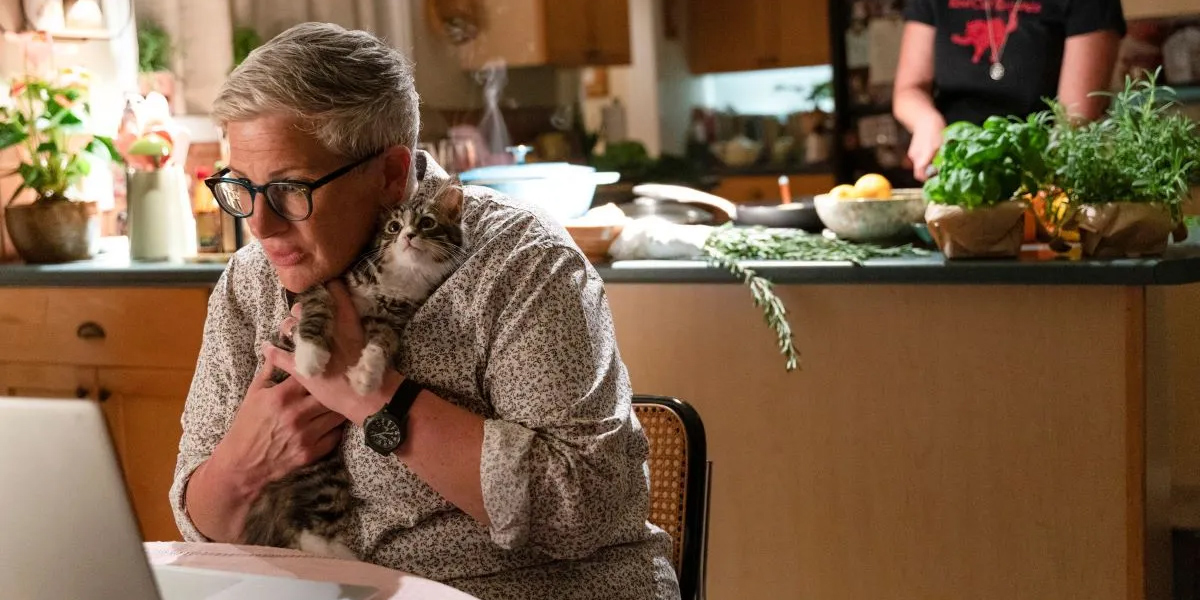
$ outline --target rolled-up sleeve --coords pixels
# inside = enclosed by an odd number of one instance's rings
[[[238,307],[234,291],[237,258],[235,256],[216,284],[209,300],[201,350],[182,417],[182,433],[172,487],[169,496],[177,526],[186,541],[209,541],[196,527],[186,510],[185,493],[189,479],[196,469],[206,460],[226,433],[244,393],[248,380],[245,374],[254,372],[256,360],[252,345],[254,336],[253,328]]]
[[[505,548],[532,546],[560,560],[585,557],[602,547],[636,539],[645,527],[648,482],[644,466],[647,449],[644,434],[630,421],[631,395],[628,376],[617,349],[611,315],[601,279],[576,250],[558,245],[523,250],[509,265],[506,281],[515,285],[492,293],[500,306],[484,377],[485,388],[495,413],[485,424],[481,471],[484,503],[490,520],[492,541]]]

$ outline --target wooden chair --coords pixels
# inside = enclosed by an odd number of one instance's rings
[[[650,521],[670,534],[673,539],[672,560],[677,572],[683,600],[703,600],[707,551],[707,532],[711,463],[707,459],[704,427],[700,417],[693,407],[679,399],[658,396],[634,395],[633,409],[649,440],[650,498]]]

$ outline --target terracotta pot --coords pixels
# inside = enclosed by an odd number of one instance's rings
[[[1016,257],[1020,252],[1024,236],[1026,204],[1018,201],[1009,201],[990,207],[967,210],[963,207],[930,203],[926,208],[925,217],[929,232],[944,255],[949,259],[976,258],[1003,258]]]
[[[60,200],[8,206],[5,211],[6,228],[19,255],[28,263],[56,263],[88,259],[94,256],[98,246],[100,235],[99,209],[97,202],[81,202]]]
[[[1166,205],[1154,203],[1112,202],[1104,204],[1084,205],[1077,216],[1081,244],[1084,256],[1100,258],[1113,258],[1153,256],[1161,255],[1166,249],[1171,233],[1177,228]]]

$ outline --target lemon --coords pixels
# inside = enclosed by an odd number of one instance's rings
[[[840,200],[853,199],[855,196],[855,187],[847,184],[843,184],[837,186],[831,190],[830,195],[832,198]]]
[[[881,175],[872,173],[862,176],[856,183],[854,187],[855,195],[859,198],[884,199],[892,198],[892,187],[889,181]]]

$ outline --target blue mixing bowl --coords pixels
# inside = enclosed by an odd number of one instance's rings
[[[621,174],[614,172],[598,172],[592,167],[560,162],[548,163],[534,163],[483,167],[464,172],[459,177],[464,184],[486,186],[515,199],[537,205],[559,221],[564,222],[584,215],[591,206],[597,185],[611,184],[619,180]]]

